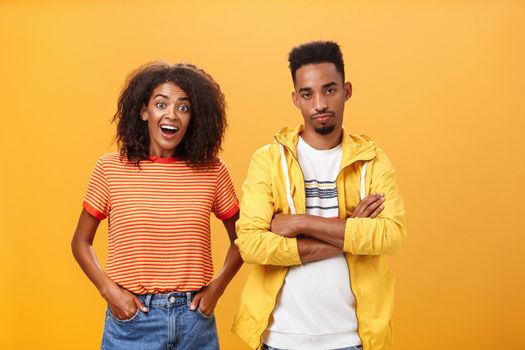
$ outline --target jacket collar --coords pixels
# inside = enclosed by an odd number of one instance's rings
[[[342,143],[342,149],[343,153],[342,158],[342,168],[356,161],[367,161],[376,157],[376,147],[374,142],[368,137],[364,135],[359,136],[350,134],[343,128]],[[300,124],[294,128],[283,127],[275,136],[276,142],[281,144],[287,148],[292,153],[295,158],[297,158],[297,145],[299,136],[304,129],[304,125]]]

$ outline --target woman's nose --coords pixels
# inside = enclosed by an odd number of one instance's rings
[[[172,107],[174,108],[167,108],[166,111],[165,117],[169,119],[175,119],[177,115],[176,113],[177,111],[176,107]]]

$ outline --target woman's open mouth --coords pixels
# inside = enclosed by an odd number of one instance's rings
[[[160,125],[160,128],[162,133],[165,137],[169,137],[172,136],[179,130],[177,126],[162,124],[164,125]]]

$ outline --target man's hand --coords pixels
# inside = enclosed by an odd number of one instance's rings
[[[128,291],[122,288],[117,285],[114,285],[103,296],[106,300],[113,316],[120,320],[126,320],[131,318],[137,313],[137,309],[139,309],[143,312],[148,312],[148,310],[140,300],[134,295]]]
[[[362,200],[359,203],[355,209],[352,213],[350,217],[353,218],[374,218],[378,216],[382,212],[384,208],[383,204],[385,200],[384,194],[372,193],[366,197]]]
[[[299,229],[299,221],[302,215],[298,214],[295,215],[291,214],[278,214],[273,217],[270,230],[273,232],[285,237],[295,237],[300,234]]]

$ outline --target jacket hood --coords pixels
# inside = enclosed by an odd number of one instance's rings
[[[342,143],[343,155],[343,161],[346,163],[350,163],[359,160],[367,161],[376,157],[376,146],[374,141],[366,135],[354,135],[347,133],[343,127]],[[288,148],[291,153],[297,158],[296,148],[300,134],[304,129],[304,125],[300,124],[294,128],[285,127],[279,130],[275,136],[275,142],[279,143]]]

